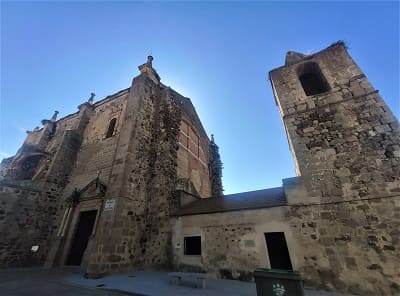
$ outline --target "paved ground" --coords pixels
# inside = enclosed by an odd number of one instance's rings
[[[72,285],[63,281],[65,276],[70,276],[77,272],[81,274],[80,270],[69,269],[65,270],[57,269],[48,270],[40,268],[15,268],[10,269],[0,269],[0,295],[3,296],[80,296],[110,296],[133,295],[137,295],[139,294],[127,293],[119,293],[115,291],[111,291],[94,288]]]
[[[64,278],[65,282],[91,287],[95,287],[100,285],[104,288],[118,289],[150,296],[219,296],[223,295],[236,296],[257,296],[256,287],[255,283],[245,282],[233,280],[211,279],[207,279],[207,289],[197,289],[195,281],[186,280],[183,285],[179,286],[170,284],[167,272],[151,271],[138,271],[129,273],[110,275],[97,280],[90,279],[86,279],[80,273],[71,274]],[[322,291],[306,290],[304,296],[352,296],[335,293]]]
[[[139,271],[128,273],[107,276],[100,279],[84,279],[82,270],[76,269],[54,269],[48,270],[41,268],[21,268],[17,269],[0,269],[0,296],[30,296],[34,295],[41,296],[74,296],[78,295],[87,296],[91,295],[98,296],[111,296],[134,295],[139,296],[143,295],[154,296],[219,296],[223,295],[242,296],[256,296],[256,288],[254,283],[243,282],[231,280],[211,279],[207,280],[207,289],[201,289],[195,288],[195,283],[190,281],[186,281],[183,286],[171,285],[166,272],[148,271]],[[342,294],[332,293],[327,292],[306,290],[306,296],[347,296]]]

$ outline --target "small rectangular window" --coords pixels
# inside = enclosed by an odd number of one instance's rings
[[[201,236],[191,236],[187,237],[184,237],[184,254],[187,255],[201,255]]]

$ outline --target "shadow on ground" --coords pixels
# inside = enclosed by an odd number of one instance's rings
[[[74,275],[81,276],[82,271],[78,269],[57,269],[29,268],[11,268],[7,269],[0,269],[0,296],[30,296],[34,295],[41,296],[106,296],[112,296],[131,295],[140,296],[139,294],[122,292],[123,291],[111,290],[105,290],[97,288],[79,286],[75,284],[69,283],[63,280],[65,277]]]
[[[83,271],[77,268],[49,269],[39,268],[13,268],[9,269],[0,269],[0,296],[30,296],[34,295],[43,296],[77,296],[119,296],[124,295],[141,296],[145,295],[152,296],[219,296],[223,295],[242,296],[257,296],[255,283],[237,281],[233,280],[211,279],[207,280],[207,287],[203,289],[196,288],[196,283],[189,280],[184,281],[182,286],[170,284],[167,272],[153,271],[138,271],[127,273],[111,275],[98,279],[85,279]],[[342,294],[322,291],[306,290],[304,296],[347,296]]]

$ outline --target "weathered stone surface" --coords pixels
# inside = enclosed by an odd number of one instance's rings
[[[81,267],[87,267],[90,276],[144,266],[169,265],[171,256],[169,215],[178,208],[180,195],[185,194],[186,187],[177,188],[178,180],[184,180],[193,187],[187,194],[194,194],[195,198],[207,197],[222,190],[220,173],[214,164],[219,162],[218,150],[211,150],[212,145],[190,101],[162,83],[149,58],[148,62],[139,67],[141,74],[134,79],[131,87],[95,103],[92,95],[88,102],[81,104],[78,112],[57,120],[54,115],[51,120],[43,120],[44,127],[28,133],[26,141],[15,157],[5,160],[1,166],[0,219],[0,265],[11,265],[44,264],[49,267],[66,264],[82,211],[97,211],[95,224],[82,260]],[[180,143],[183,121],[190,132],[186,131],[188,140],[185,147]],[[30,252],[31,245],[39,245],[39,253]],[[110,210],[104,209],[107,203],[112,205]],[[111,122],[115,123],[110,131]],[[184,169],[179,165],[185,163]]]
[[[394,287],[400,275],[392,263],[400,259],[393,244],[384,242],[399,241],[399,236],[389,231],[398,225],[399,197],[397,190],[400,186],[400,160],[397,156],[400,133],[397,120],[365,76],[347,53],[343,43],[337,43],[305,60],[271,71],[270,76],[277,102],[280,109],[301,180],[307,190],[310,205],[317,201],[321,206],[314,205],[310,208],[312,216],[308,218],[316,221],[318,244],[326,251],[322,253],[325,258],[319,258],[312,266],[307,262],[300,268],[308,271],[306,277],[310,284],[366,295],[387,295],[399,293]],[[298,77],[298,67],[309,62],[318,64],[331,90],[311,96],[306,96]],[[301,223],[297,219],[306,219],[305,208],[300,206],[288,215],[291,225]],[[379,262],[384,262],[384,273],[377,273]],[[319,253],[309,241],[310,251]],[[325,267],[325,259],[329,259],[329,265]],[[290,196],[294,189],[287,192]],[[298,112],[291,112],[294,107]],[[323,275],[329,270],[327,276]]]
[[[282,180],[287,204],[268,208],[234,210],[221,213],[173,216],[178,207],[211,196],[220,196],[223,190],[221,180],[222,165],[216,143],[208,138],[191,102],[160,82],[160,78],[152,66],[152,58],[138,68],[142,73],[134,79],[131,87],[93,104],[91,100],[79,106],[79,112],[56,121],[55,116],[43,122],[44,128],[29,132],[25,143],[14,157],[4,160],[0,169],[0,265],[5,266],[44,264],[50,267],[67,263],[81,213],[87,211],[97,211],[94,227],[80,265],[88,270],[87,276],[93,278],[109,273],[135,268],[173,265],[178,269],[193,271],[206,271],[218,277],[251,280],[255,267],[271,267],[265,236],[267,232],[284,232],[293,269],[302,271],[307,286],[366,295],[396,295],[400,293],[398,263],[400,259],[400,134],[398,121],[359,68],[347,53],[343,43],[337,43],[314,55],[289,54],[286,65],[270,72],[271,82],[296,164],[297,177]],[[201,236],[201,255],[184,255],[184,236]],[[303,80],[305,74],[312,74],[319,84],[311,87]],[[40,245],[39,252],[30,252],[31,245]],[[304,73],[308,69],[318,69],[315,73]]]
[[[398,284],[400,276],[397,264],[400,260],[400,254],[397,247],[400,241],[400,177],[398,151],[400,136],[397,120],[348,54],[343,44],[338,43],[320,52],[303,59],[299,56],[285,65],[270,72],[271,81],[278,107],[282,116],[290,147],[296,163],[298,177],[283,180],[283,185],[288,205],[276,208],[181,216],[173,220],[173,247],[182,245],[185,236],[201,236],[203,254],[197,257],[185,256],[181,248],[174,248],[174,263],[177,267],[190,265],[204,269],[218,276],[239,278],[241,273],[250,273],[257,267],[270,267],[267,246],[264,236],[266,232],[284,232],[293,268],[302,272],[307,286],[352,293],[360,295],[396,295],[400,293]],[[299,72],[307,62],[317,64],[329,87],[327,91],[307,96],[299,77]],[[245,241],[254,241],[254,247],[250,247]]]

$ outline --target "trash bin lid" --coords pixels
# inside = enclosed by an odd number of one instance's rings
[[[287,270],[273,269],[257,268],[254,273],[254,277],[276,278],[286,279],[293,280],[302,280],[300,272],[296,271]]]

